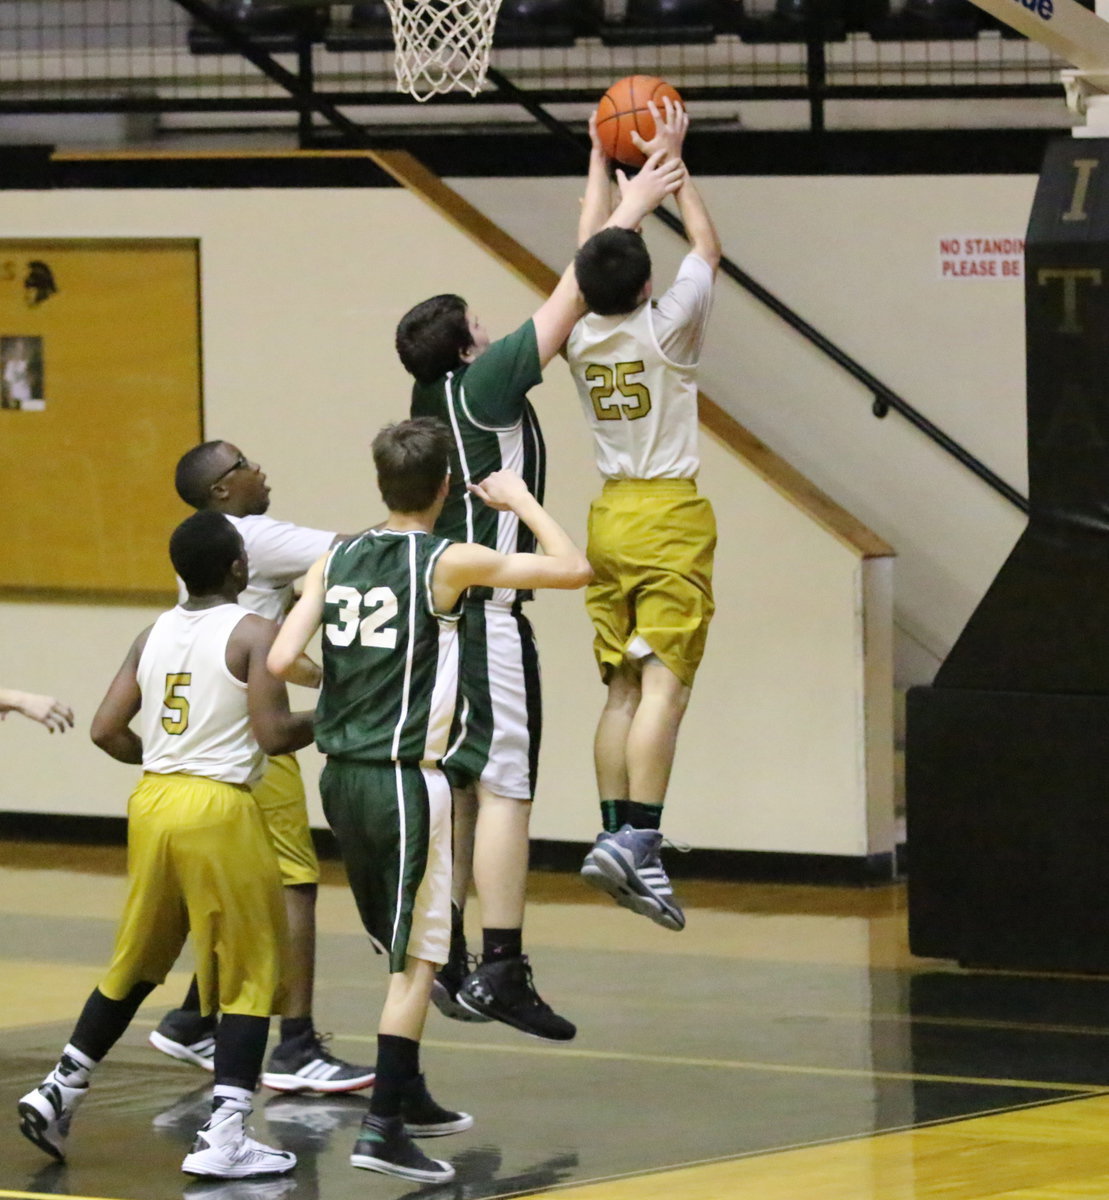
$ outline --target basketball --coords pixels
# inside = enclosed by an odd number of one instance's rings
[[[645,163],[645,156],[631,140],[631,133],[636,132],[647,141],[655,133],[655,122],[648,109],[648,102],[653,101],[660,110],[667,95],[676,104],[683,104],[680,95],[672,85],[655,76],[633,75],[621,79],[612,85],[602,97],[597,110],[597,131],[607,155],[623,165],[637,167]]]

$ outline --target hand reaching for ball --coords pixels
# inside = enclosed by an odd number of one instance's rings
[[[630,191],[643,192],[645,212],[652,211],[665,197],[678,191],[685,181],[687,174],[684,164],[680,158],[669,157],[666,150],[660,149],[653,152],[641,169],[630,180],[622,169],[616,168],[615,176],[623,199]]]
[[[662,113],[654,100],[648,101],[647,108],[654,121],[654,136],[646,140],[635,130],[630,132],[629,137],[639,150],[648,158],[658,150],[666,151],[665,158],[681,158],[684,141],[689,125],[689,117],[683,105],[676,103],[668,94],[662,99]]]

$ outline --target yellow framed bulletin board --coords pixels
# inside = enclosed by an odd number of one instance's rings
[[[172,479],[177,458],[201,439],[202,411],[198,241],[193,240],[103,239],[0,240],[0,510],[5,528],[0,540],[0,589],[137,595],[173,592],[173,577],[167,554],[168,534],[190,511],[175,495]]]

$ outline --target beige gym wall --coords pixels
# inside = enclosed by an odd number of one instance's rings
[[[0,192],[0,226],[11,236],[102,237],[194,237],[200,239],[206,435],[231,439],[266,468],[273,488],[272,515],[348,532],[380,516],[367,444],[382,423],[405,415],[408,384],[391,344],[397,317],[411,304],[443,289],[463,292],[494,334],[509,331],[538,305],[536,294],[414,197],[400,190]],[[679,748],[667,825],[670,833],[698,846],[851,855],[885,852],[893,846],[890,749],[884,732],[868,765],[864,735],[864,677],[880,696],[889,692],[888,629],[863,629],[864,609],[880,614],[890,601],[890,560],[866,561],[821,530],[711,438],[705,437],[702,485],[716,506],[722,538],[717,563],[718,614]],[[87,741],[88,720],[132,639],[157,610],[125,606],[7,603],[0,610],[0,682],[55,693],[75,705],[79,728],[60,739],[14,716],[0,726],[3,761],[0,807],[6,810],[121,815],[136,770],[110,761]],[[578,595],[547,595],[534,605],[544,672],[546,728],[534,832],[540,837],[588,840],[598,825],[591,766],[591,734],[603,693],[591,661],[589,627]],[[558,361],[534,396],[548,440],[550,508],[580,536],[596,479],[576,395]],[[320,763],[312,750],[303,757],[316,822],[323,824],[313,783]],[[727,344],[735,334],[717,318],[709,340]],[[81,521],[80,494],[57,497]],[[865,663],[861,647],[868,631],[879,648]],[[567,211],[563,237],[571,245],[574,214]]]

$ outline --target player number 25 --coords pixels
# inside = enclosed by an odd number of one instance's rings
[[[171,712],[161,717],[163,729],[171,735],[180,735],[187,729],[189,718],[189,703],[188,690],[191,683],[191,673],[167,673],[163,706]]]
[[[651,398],[648,388],[642,383],[629,378],[645,370],[642,360],[617,363],[614,368],[601,364],[591,364],[586,368],[585,377],[593,385],[590,395],[597,420],[635,420],[646,416],[651,411]],[[614,392],[619,392],[624,400],[612,400]]]
[[[397,597],[390,588],[382,586],[372,588],[363,594],[353,587],[337,584],[329,588],[325,596],[325,602],[339,606],[338,623],[325,625],[324,630],[329,641],[336,646],[350,646],[359,632],[362,646],[394,649],[397,644],[397,629],[385,627],[387,622],[396,617],[398,610]],[[368,615],[362,616],[362,606],[369,610]]]

